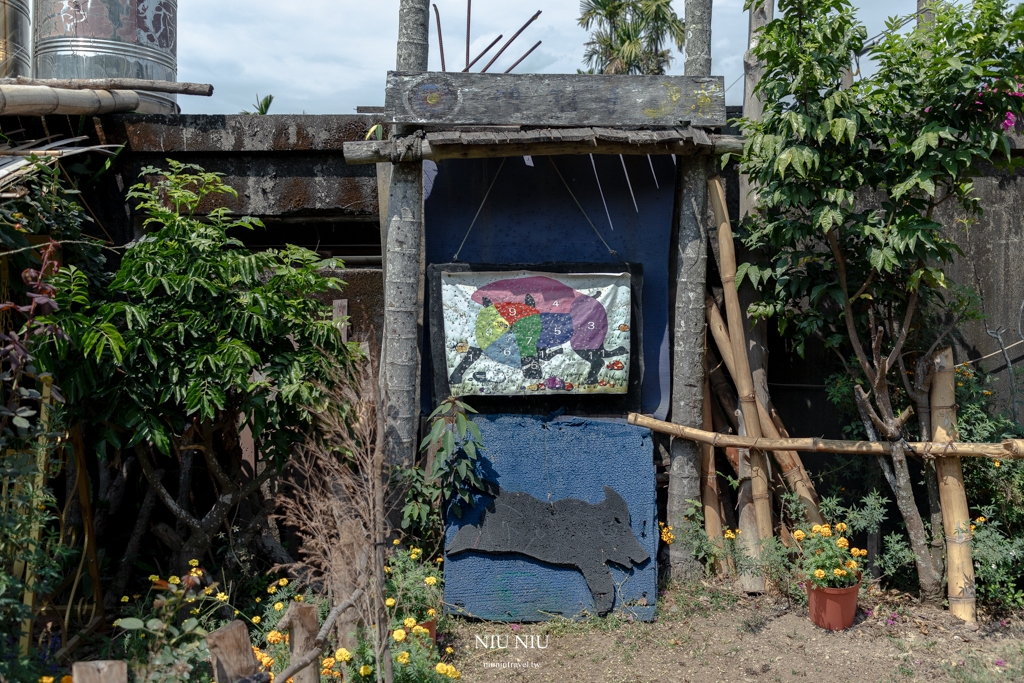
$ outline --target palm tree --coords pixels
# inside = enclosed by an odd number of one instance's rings
[[[590,41],[586,43],[584,61],[593,72],[612,74],[663,74],[672,62],[670,43],[682,50],[685,37],[685,24],[676,14],[669,0],[582,0],[579,24],[592,32]]]

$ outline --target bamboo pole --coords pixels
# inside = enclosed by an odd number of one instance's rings
[[[721,547],[723,537],[722,520],[720,513],[720,505],[714,447],[709,444],[701,444],[702,459],[701,466],[702,484],[701,488],[704,516],[705,530],[710,541]],[[705,376],[704,389],[704,399],[702,409],[702,423],[705,430],[713,429],[712,419],[710,382]],[[719,574],[723,574],[725,567],[720,561],[716,568]]]
[[[90,115],[119,112],[131,112],[138,108],[140,101],[139,96],[136,92],[128,90],[76,90],[52,88],[44,86],[10,85],[0,85],[0,115],[9,115],[41,116],[53,114],[76,115]]]
[[[11,85],[44,86],[54,88],[81,90],[130,90],[148,92],[159,92],[188,95],[203,96],[212,96],[214,89],[213,85],[208,84],[127,78],[75,79],[36,79],[20,76],[16,78],[0,79],[0,84]]]
[[[729,328],[733,331],[731,343],[736,373],[733,375],[748,436],[758,439],[762,436],[756,398],[745,345],[744,316],[741,310],[735,285],[736,265],[732,231],[725,199],[724,188],[720,176],[715,176],[708,180],[709,195],[718,228],[718,236],[722,275]],[[753,447],[750,454],[751,483],[759,540],[767,539],[773,536],[766,460],[763,451]]]
[[[758,521],[754,502],[750,460],[751,450],[747,448],[741,448],[737,450],[739,488],[737,494],[737,535],[737,544],[750,557],[759,558],[760,552]],[[738,578],[741,589],[749,593],[763,593],[766,589],[766,581],[762,574],[742,573]],[[738,431],[741,436],[747,436],[742,410],[738,409],[734,412],[738,423]]]
[[[794,450],[812,452],[863,455],[889,455],[891,451],[888,442],[853,441],[813,438],[786,438],[778,439],[746,437],[706,431],[666,422],[636,413],[629,413],[628,419],[629,424],[645,427],[654,431],[713,445],[717,447],[753,448],[765,450]],[[999,460],[1024,459],[1024,439],[1008,439],[998,443],[938,442],[909,442],[903,445],[919,455],[939,459],[969,457],[978,457]]]
[[[789,489],[800,497],[805,507],[808,521],[813,524],[825,523],[818,508],[818,498],[812,482],[804,469],[799,454],[794,451],[773,451],[781,473]],[[737,371],[728,330],[715,301],[709,296],[706,302],[708,317],[708,324],[727,370],[731,376],[735,377]],[[755,393],[756,405],[762,431],[767,437],[777,439],[781,436],[765,405]]]
[[[972,559],[969,509],[965,493],[961,459],[957,457],[936,458],[935,463],[946,543],[948,600],[950,612],[965,621],[973,622],[977,620],[973,563]],[[951,441],[956,435],[955,378],[953,352],[948,346],[937,354],[936,370],[931,387],[931,401],[932,435],[934,441]]]

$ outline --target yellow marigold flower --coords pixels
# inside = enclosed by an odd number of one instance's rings
[[[415,619],[411,617],[405,618],[403,623],[406,629],[410,629],[414,627],[417,623]]]
[[[996,468],[997,466],[997,468],[1001,466],[1001,462],[998,460],[994,460],[993,463]]]
[[[386,573],[390,573],[391,572],[391,568],[389,566],[385,566],[384,568],[384,572]]]
[[[335,651],[335,659],[339,662],[346,663],[351,661],[352,657],[351,653],[345,648],[341,648]]]
[[[832,535],[832,531],[827,525],[822,527],[821,532],[820,532],[823,537],[831,537]]]
[[[39,683],[54,683],[54,677],[50,676],[42,676],[38,679]]]
[[[320,672],[322,677],[327,677],[331,676],[332,672],[330,669],[324,669]]]
[[[189,570],[189,574],[194,577],[200,577],[203,575],[203,571],[197,568],[193,568]]]
[[[71,675],[66,675],[61,678],[61,679],[60,683],[73,683],[73,679]]]
[[[822,528],[822,526],[818,524],[816,524],[811,528],[812,533],[820,533]]]
[[[156,582],[160,580],[160,577],[157,575],[151,575],[148,577],[150,582]]]
[[[406,665],[410,662],[410,653],[407,651],[403,651],[396,656],[396,660],[399,664]]]
[[[417,625],[412,628],[412,633],[415,635],[422,635],[429,634],[429,630],[421,626]]]
[[[283,608],[283,603],[281,602],[276,602],[273,606],[274,610],[277,611],[281,611]]]
[[[393,639],[397,642],[402,642],[406,639],[407,635],[406,631],[401,628],[394,630],[393,634]]]
[[[207,587],[205,588],[204,588],[203,592],[205,595],[209,595],[213,594],[215,588],[211,587]],[[257,599],[257,603],[259,601],[258,597]]]
[[[283,640],[283,634],[276,630],[272,630],[267,634],[266,639],[268,643],[273,644],[280,644]]]
[[[983,516],[980,516],[975,519],[975,522],[979,524],[983,523],[987,521],[987,518]]]
[[[126,595],[125,595],[119,600],[123,603],[125,603],[129,602],[129,597]]]
[[[390,597],[385,600],[385,602],[386,606],[390,608],[390,607],[394,607],[396,603],[395,599]]]
[[[451,654],[454,652],[453,648],[449,646],[450,647],[446,647],[446,650],[445,650],[447,654]]]
[[[288,585],[289,582],[287,578],[282,578],[277,582],[279,586],[283,587]]]
[[[822,579],[825,577],[825,573],[823,570],[819,569],[814,571],[815,578]]]
[[[254,616],[251,620],[253,624],[259,624],[261,621],[261,617],[257,615],[258,616]]]
[[[443,662],[439,662],[435,668],[436,672],[443,675],[447,672],[447,664]]]
[[[399,539],[394,539],[392,543],[393,543],[394,546],[396,546],[400,545],[400,543]]]
[[[190,559],[188,563],[190,567],[194,567],[192,568],[198,567],[199,563],[200,562],[196,559]]]
[[[133,593],[132,598],[137,600],[138,599],[141,597],[140,594],[134,594]]]
[[[724,538],[729,539],[735,539],[736,537],[735,532],[734,534],[732,530],[727,529],[724,533]]]
[[[168,583],[175,585],[181,584],[180,583],[180,578],[177,576],[172,576],[168,578]]]
[[[435,616],[437,611],[433,608],[431,608],[427,610],[427,615],[431,617]]]
[[[844,537],[840,537],[836,542],[837,547],[842,548],[840,549],[845,549],[849,547],[849,540]]]
[[[226,602],[229,598],[228,594],[227,594],[223,592],[219,592],[215,597],[217,600]]]
[[[439,557],[435,559],[435,562],[439,564],[442,563],[443,563],[444,559],[443,557]]]
[[[845,523],[840,522],[835,525],[835,529],[836,531],[841,533],[846,531],[848,527]]]
[[[260,597],[256,597],[255,600],[256,603],[261,603],[262,599]]]
[[[444,673],[448,677],[452,679],[459,679],[461,676],[460,672],[452,665],[448,664]]]
[[[277,584],[273,584],[267,588],[267,593],[270,594],[275,594],[277,591]]]
[[[360,676],[366,677],[370,675],[373,671],[372,667],[364,664],[360,667],[359,672]]]
[[[868,551],[865,549],[861,549],[860,554],[861,557],[865,557],[868,555]]]
[[[321,666],[325,669],[331,669],[335,665],[336,661],[333,657],[327,657],[322,660]]]
[[[793,533],[793,537],[798,541],[802,541],[807,537],[804,531],[798,529]]]
[[[833,570],[833,574],[838,577],[846,576],[847,572],[847,571],[843,569],[839,568],[837,568]]]
[[[295,595],[292,599],[298,602],[303,602],[304,600],[304,596],[300,594],[301,595]]]
[[[432,576],[429,576],[424,579],[424,583],[429,586],[433,586],[437,584],[437,578]]]
[[[851,570],[855,570],[858,568],[858,564],[855,560],[850,560],[846,562],[844,566]]]
[[[976,527],[976,525],[975,524],[971,524],[970,527],[970,531],[973,532],[975,531]]]
[[[193,615],[195,615],[199,614],[200,610],[197,608],[192,608],[189,613]]]

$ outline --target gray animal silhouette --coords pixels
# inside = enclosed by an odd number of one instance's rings
[[[522,492],[508,492],[498,487],[493,501],[483,511],[478,524],[464,526],[458,530],[446,549],[449,556],[471,550],[489,553],[518,553],[550,564],[574,567],[582,573],[594,600],[599,615],[603,616],[612,610],[614,599],[614,581],[607,563],[611,562],[628,569],[649,559],[649,555],[640,544],[631,529],[628,505],[622,497],[609,486],[604,486],[605,499],[601,503],[593,504],[574,498],[568,498],[549,503]]]

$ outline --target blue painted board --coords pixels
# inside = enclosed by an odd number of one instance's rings
[[[651,431],[620,421],[566,417],[548,422],[539,417],[520,415],[477,415],[472,418],[479,427],[485,448],[481,453],[480,475],[510,492],[524,492],[544,501],[575,498],[596,504],[605,499],[604,486],[610,486],[626,500],[630,510],[630,525],[638,541],[651,559],[629,570],[609,564],[616,585],[615,612],[644,620],[654,619],[657,593],[657,565],[658,533]],[[550,565],[515,553],[497,554],[469,551],[445,557],[445,599],[450,612],[495,621],[542,621],[557,615],[572,617],[595,612],[594,602],[582,574],[577,569]],[[446,546],[463,525],[478,523],[488,498],[482,497],[459,519],[450,514],[446,535]]]

